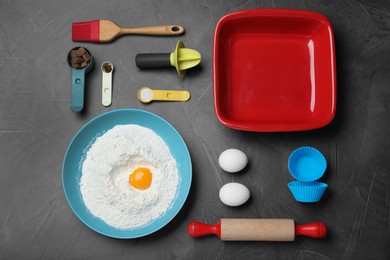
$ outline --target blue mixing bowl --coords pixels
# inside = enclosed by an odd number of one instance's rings
[[[146,111],[134,109],[120,109],[105,113],[95,118],[86,124],[75,136],[67,149],[63,163],[63,169],[62,178],[64,191],[69,204],[72,210],[83,223],[93,230],[99,233],[113,238],[128,239],[145,236],[159,230],[172,220],[180,210],[184,204],[190,189],[192,177],[192,168],[190,155],[185,143],[180,135],[175,128],[162,118],[152,113]],[[168,146],[177,163],[179,175],[179,184],[175,198],[170,208],[162,215],[148,224],[139,228],[122,230],[110,226],[99,218],[92,215],[84,203],[79,186],[81,175],[81,167],[82,163],[85,158],[85,152],[96,139],[107,131],[118,125],[123,125],[125,124],[136,124],[151,129],[163,139]]]

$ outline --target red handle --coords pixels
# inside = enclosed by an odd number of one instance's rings
[[[324,238],[327,234],[327,227],[324,223],[320,222],[312,222],[314,223],[305,224],[301,225],[295,224],[295,235],[298,236],[300,235],[315,238]]]
[[[219,222],[215,225],[210,225],[199,222],[190,222],[188,226],[188,233],[191,237],[195,238],[213,234],[218,236],[220,239],[221,235],[221,223]]]

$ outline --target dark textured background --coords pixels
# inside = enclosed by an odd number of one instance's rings
[[[385,0],[307,1],[205,1],[154,0],[150,1],[50,1],[0,0],[0,259],[207,259],[390,259],[390,152],[390,2]],[[293,133],[251,133],[232,130],[222,126],[217,120],[213,109],[211,70],[213,32],[217,21],[224,15],[237,9],[280,7],[312,10],[326,15],[334,27],[337,58],[338,94],[336,118],[330,125],[319,130]],[[132,240],[117,240],[102,236],[84,226],[73,213],[67,203],[62,189],[61,172],[62,160],[70,140],[83,125],[97,115],[118,108],[138,108],[153,112],[168,120],[181,134],[189,147],[193,162],[193,183],[188,200],[176,218],[160,231],[144,238]],[[80,44],[71,42],[71,22],[92,19],[111,19],[121,25],[138,26],[165,24],[179,24],[185,27],[187,33],[181,37],[165,37],[125,36],[110,44],[83,44],[93,52],[97,66],[87,77],[86,112],[80,115],[70,111],[70,71],[65,60],[68,50]],[[186,234],[187,223],[193,220],[215,223],[222,217],[294,218],[298,222],[325,221],[331,231],[325,240],[300,238],[290,243],[253,242],[221,242],[215,237],[193,240]],[[292,178],[287,171],[287,160],[291,151],[302,145],[315,146],[323,152],[329,163],[325,178],[330,187],[319,204],[302,204],[295,202],[286,185]],[[139,71],[134,64],[135,54],[142,52],[170,52],[179,38],[189,47],[200,51],[203,59],[200,67],[190,71],[185,79],[181,80],[174,70]],[[153,103],[145,106],[137,101],[136,92],[141,85],[147,85],[158,89],[182,87],[192,93],[191,101],[184,103]],[[251,201],[243,207],[231,208],[224,206],[219,200],[218,193],[221,186],[230,181],[242,182],[251,190]],[[248,155],[250,163],[247,171],[234,175],[222,172],[218,165],[218,156],[223,150],[233,147],[241,149]],[[101,73],[99,67],[107,59],[115,65],[113,104],[109,109],[101,106]]]

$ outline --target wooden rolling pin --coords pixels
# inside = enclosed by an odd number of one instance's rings
[[[293,219],[229,219],[223,218],[215,225],[210,225],[199,222],[191,222],[188,226],[188,232],[191,237],[195,238],[213,234],[218,236],[221,240],[228,241],[294,241],[295,237],[300,235],[315,238],[322,238],[326,236],[327,232],[327,228],[325,224],[321,222],[317,222],[301,225],[295,224]]]

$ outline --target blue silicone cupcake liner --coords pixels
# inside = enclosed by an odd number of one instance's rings
[[[328,186],[327,184],[320,182],[315,181],[311,182],[306,182],[294,181],[289,183],[288,182],[288,187],[293,195],[296,201],[301,202],[311,203],[320,201],[321,198]]]
[[[322,177],[326,169],[327,165],[326,159],[320,151],[312,147],[305,146],[297,149],[292,152],[289,158],[288,163],[288,168],[291,174],[296,180],[301,181],[308,182],[315,181]]]

